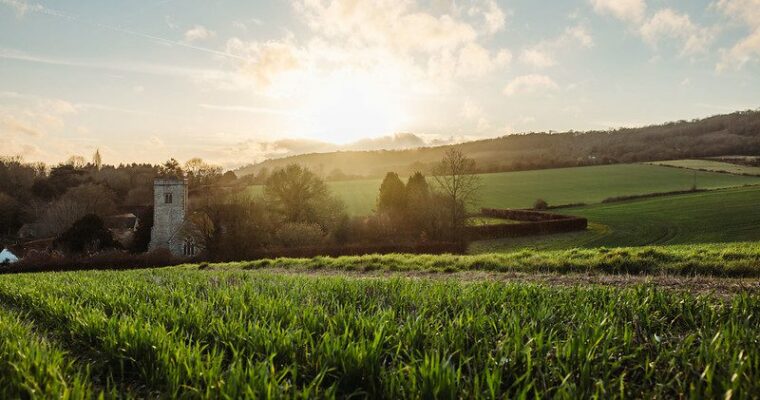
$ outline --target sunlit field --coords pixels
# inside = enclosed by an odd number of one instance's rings
[[[573,287],[397,278],[364,279],[275,275],[231,266],[223,269],[188,266],[158,270],[30,274],[6,276],[0,281],[0,394],[3,398],[44,397],[88,398],[104,392],[123,397],[245,398],[280,397],[325,398],[341,397],[400,398],[502,398],[546,396],[624,398],[721,397],[730,392],[736,399],[760,392],[759,296],[747,292],[727,297],[700,296],[646,286],[619,289],[597,286]],[[678,253],[654,249],[638,255],[667,269]],[[722,257],[746,258],[752,251],[724,253],[715,248],[706,257],[697,248],[692,256],[716,262]]]
[[[509,251],[525,248],[542,249],[557,249],[577,247],[596,247],[635,246],[657,244],[717,243],[760,240],[760,213],[757,208],[760,203],[760,187],[747,187],[660,197],[563,209],[559,212],[565,214],[583,216],[591,221],[588,231],[535,237],[513,238],[476,242],[471,245],[470,251],[475,253]]]
[[[760,176],[760,167],[755,167],[719,161],[707,160],[672,160],[668,161],[663,161],[653,162],[649,164],[656,165],[669,166],[673,167],[707,171],[724,172],[734,174],[743,174]]]
[[[482,187],[479,197],[478,207],[507,208],[521,208],[532,207],[536,199],[543,199],[553,206],[574,203],[597,203],[611,197],[675,191],[690,190],[694,182],[694,172],[690,170],[642,164],[616,165],[555,169],[487,174],[482,175]],[[350,214],[363,215],[371,213],[374,207],[381,179],[329,182],[329,186],[345,203]],[[698,188],[709,189],[755,184],[760,184],[760,177],[749,177],[719,173],[698,171],[696,175]],[[251,189],[255,193],[261,193],[261,187],[255,187]],[[432,184],[433,178],[427,178]]]

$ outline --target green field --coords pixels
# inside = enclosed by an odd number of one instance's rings
[[[597,247],[634,246],[659,244],[721,243],[743,241],[760,241],[760,187],[746,187],[661,197],[562,209],[560,213],[587,217],[591,223],[588,231],[544,236],[484,241],[473,243],[470,251],[475,253],[510,251],[523,248],[544,249],[556,249],[578,247]]]
[[[104,391],[108,397],[213,398],[409,398],[418,399],[558,397],[563,398],[750,398],[760,392],[760,295],[744,292],[728,297],[704,296],[640,286],[623,289],[597,286],[570,287],[394,277],[366,279],[325,276],[274,275],[264,271],[229,268],[187,266],[163,269],[120,272],[84,272],[7,275],[0,277],[0,398],[91,398]],[[668,264],[667,249],[650,253],[651,259]]]
[[[668,161],[653,162],[649,164],[656,165],[667,166],[690,169],[697,170],[723,172],[734,174],[742,174],[760,176],[760,167],[747,166],[720,161],[706,160],[672,160]]]
[[[615,165],[487,174],[481,175],[483,185],[478,206],[498,208],[523,208],[532,207],[536,199],[542,198],[551,205],[558,205],[574,203],[597,203],[609,197],[687,190],[692,187],[694,176],[693,171],[682,169],[642,164]],[[353,215],[362,215],[372,213],[381,181],[380,179],[350,181],[330,182],[329,187],[346,203],[349,213]],[[701,171],[697,173],[697,183],[699,188],[710,189],[760,183],[760,177],[748,177]],[[253,193],[261,193],[261,187],[253,187]]]

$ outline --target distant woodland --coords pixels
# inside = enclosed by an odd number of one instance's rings
[[[456,145],[392,151],[348,151],[308,154],[270,160],[238,169],[237,176],[266,174],[271,171],[295,162],[330,180],[340,180],[364,177],[382,177],[388,171],[396,171],[403,176],[419,171],[428,175],[448,148],[456,147],[476,161],[480,172],[497,172],[635,162],[688,158],[698,158],[731,155],[760,155],[760,110],[739,112],[690,121],[680,121],[637,128],[629,128],[605,131],[546,133],[531,133],[505,136],[493,139],[469,142]]]

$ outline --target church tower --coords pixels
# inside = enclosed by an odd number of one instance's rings
[[[188,191],[186,179],[168,178],[159,178],[154,181],[154,218],[149,249],[153,250],[163,248],[168,249],[175,255],[186,255],[187,251],[183,247],[182,239],[177,237],[184,226],[188,200]]]

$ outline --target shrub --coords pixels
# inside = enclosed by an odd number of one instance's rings
[[[545,200],[541,199],[538,199],[534,202],[533,209],[538,210],[545,210],[549,208],[549,206],[547,202]]]
[[[286,223],[278,229],[275,234],[275,238],[280,245],[287,247],[301,247],[320,244],[324,240],[325,235],[321,228],[318,224],[300,223]]]

